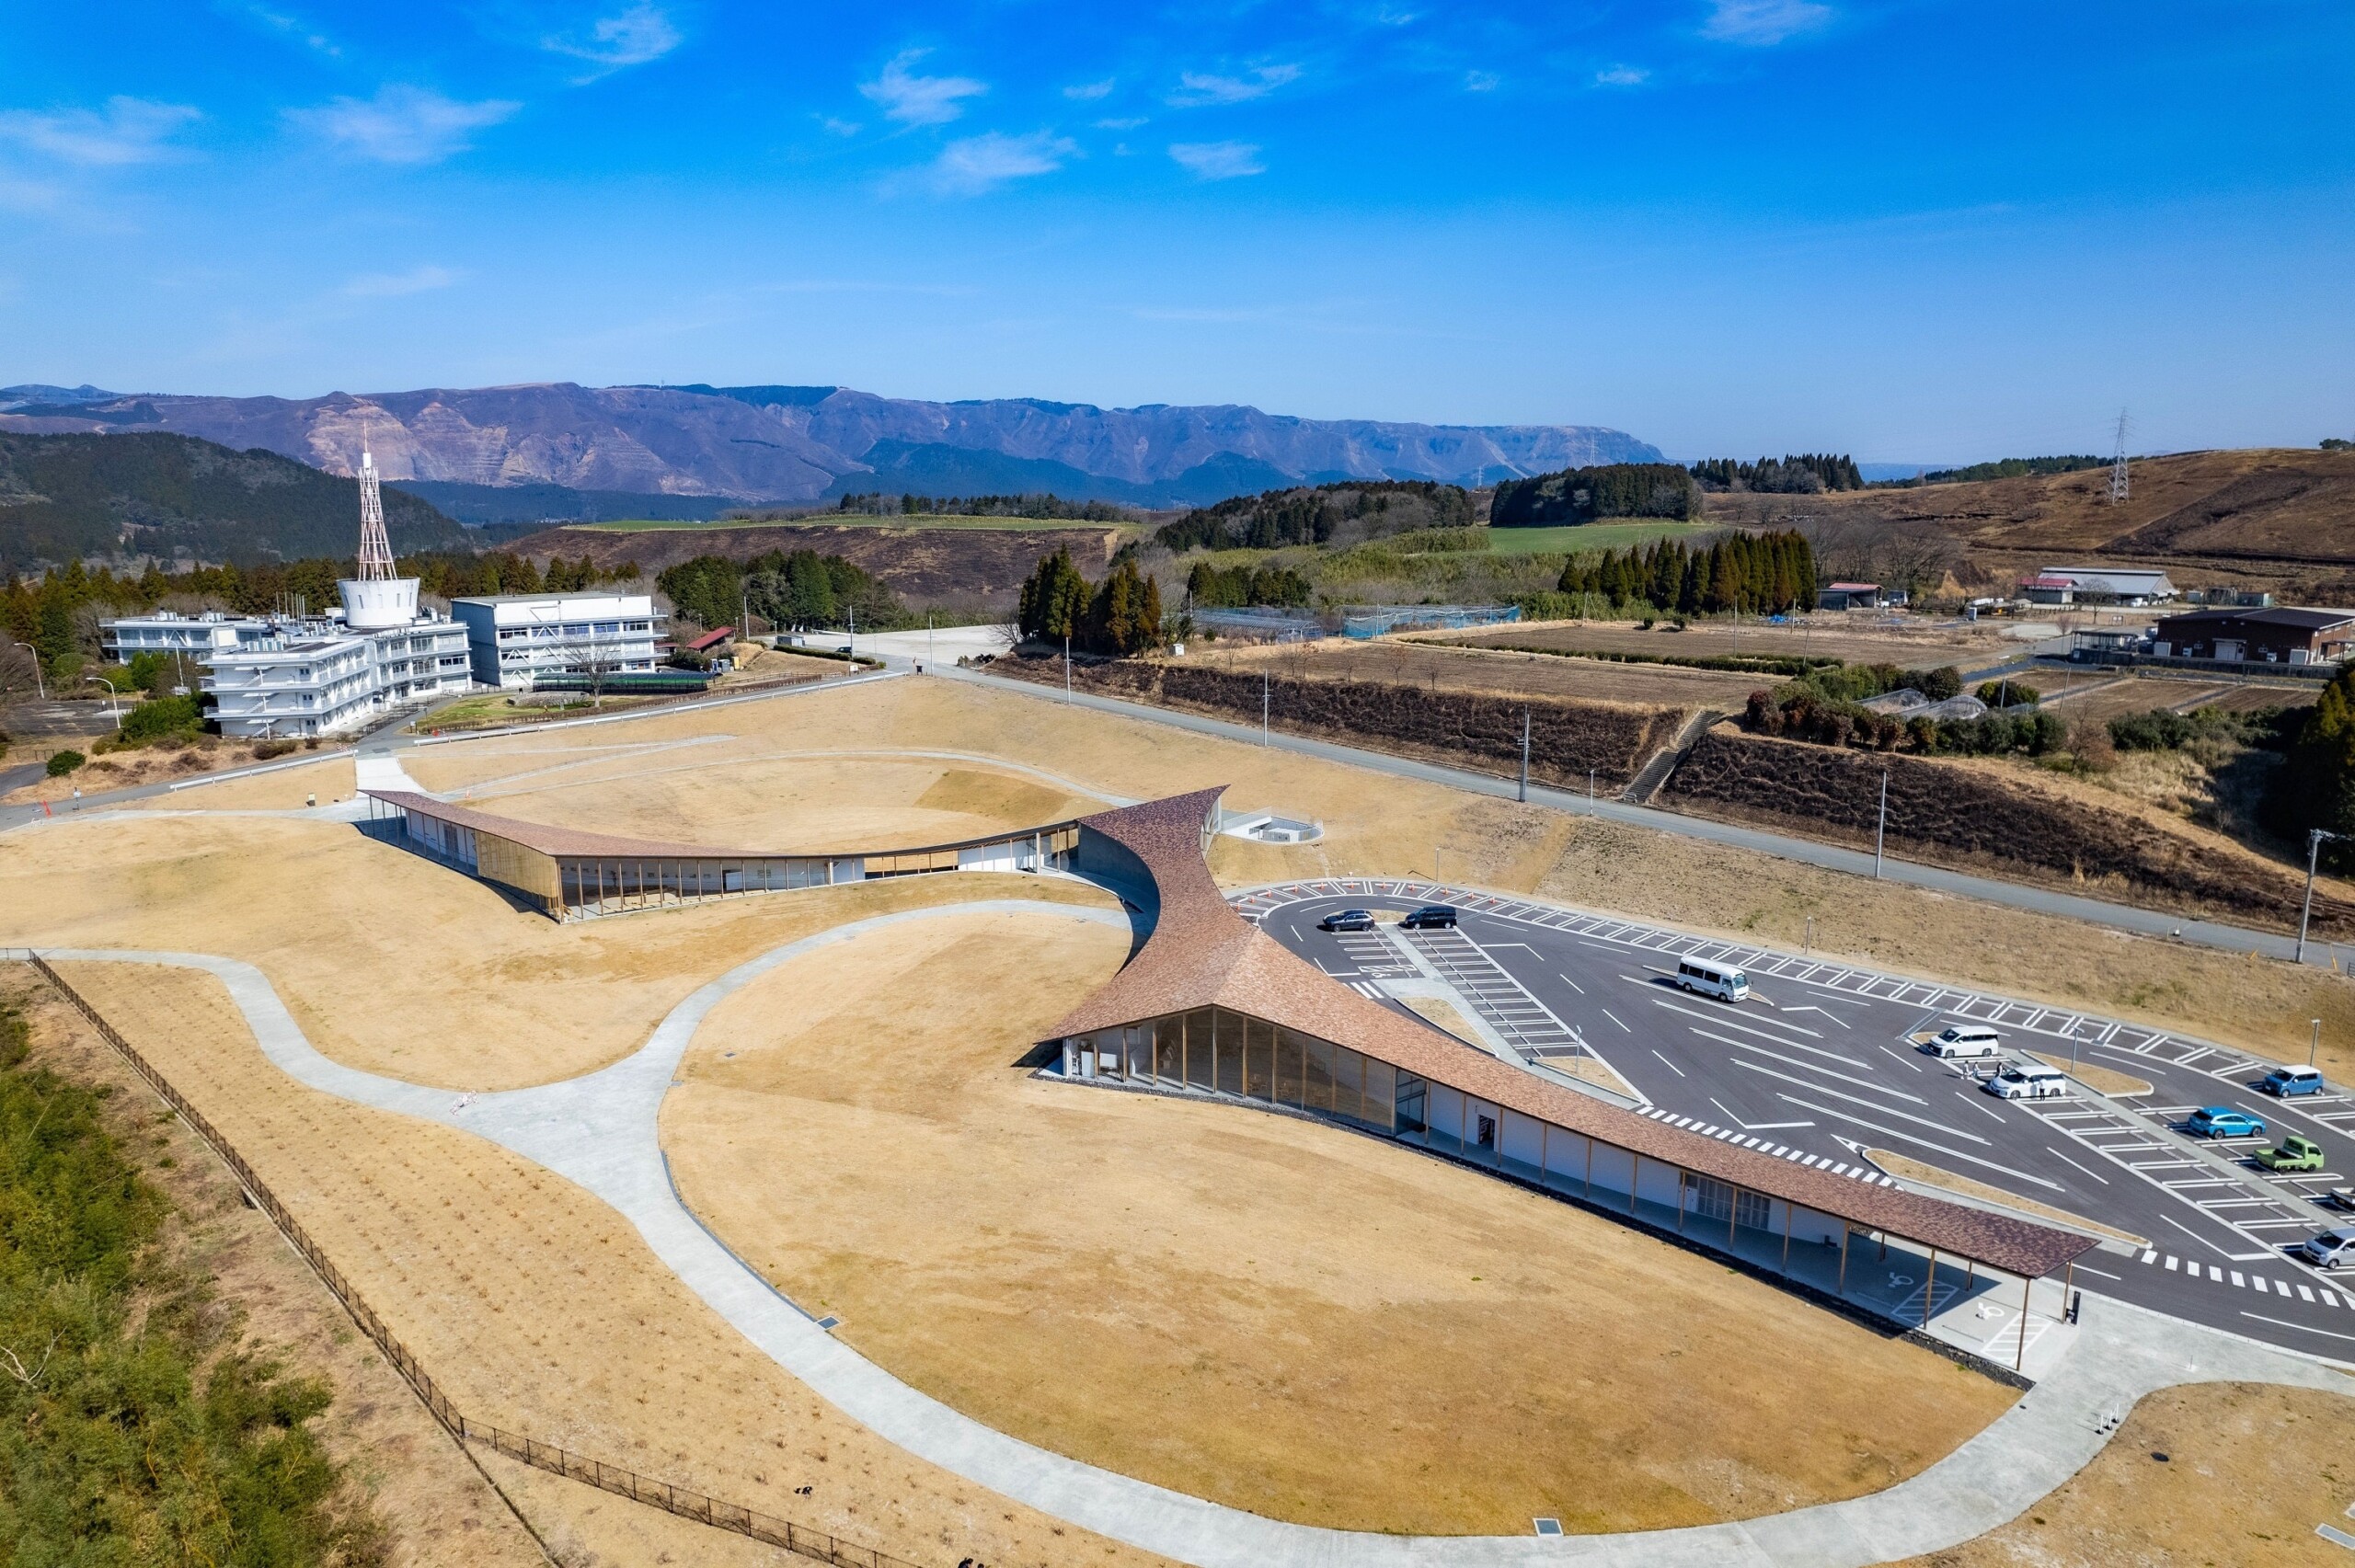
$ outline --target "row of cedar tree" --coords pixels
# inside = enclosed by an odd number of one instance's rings
[[[1091,585],[1072,561],[1067,549],[1061,548],[1041,561],[1021,586],[1017,625],[1024,638],[1061,646],[1066,639],[1074,650],[1118,657],[1147,652],[1162,644],[1163,608],[1158,584],[1138,570],[1132,555],[1121,555],[1102,582]]]
[[[1662,613],[1780,613],[1816,607],[1817,572],[1811,547],[1802,532],[1786,531],[1754,534],[1734,533],[1694,549],[1672,538],[1644,546],[1570,558],[1557,585],[1563,594],[1596,594],[1620,608],[1648,605]]]

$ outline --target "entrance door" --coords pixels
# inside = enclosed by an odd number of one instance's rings
[[[2246,646],[2244,642],[2219,638],[2214,645],[2215,658],[2218,661],[2235,662],[2243,661],[2246,658]]]

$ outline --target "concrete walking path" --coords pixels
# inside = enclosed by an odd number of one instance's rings
[[[698,1027],[716,1004],[754,979],[799,956],[892,924],[978,912],[1057,913],[1126,927],[1126,919],[1105,910],[995,898],[874,917],[786,944],[702,986],[670,1013],[638,1051],[602,1070],[555,1084],[470,1096],[345,1068],[315,1049],[258,968],[239,960],[200,955],[126,950],[41,949],[49,960],[148,963],[198,968],[222,979],[268,1059],[303,1084],[348,1100],[473,1133],[532,1160],[597,1195],[630,1221],[666,1267],[783,1368],[879,1436],[934,1464],[1070,1523],[1178,1560],[1219,1568],[1502,1568],[1569,1562],[1670,1568],[1855,1568],[1951,1546],[2006,1522],[2071,1476],[2098,1451],[2114,1424],[2141,1394],[2178,1382],[2225,1379],[2279,1382],[2349,1392],[2355,1385],[2318,1363],[2103,1299],[2092,1302],[2075,1345],[2051,1376],[1984,1431],[1918,1476],[1870,1496],[1736,1523],[1652,1532],[1560,1537],[1401,1537],[1285,1524],[1179,1494],[1039,1448],[988,1427],[899,1380],[831,1335],[738,1259],[684,1207],[671,1182],[658,1136],[659,1107]]]

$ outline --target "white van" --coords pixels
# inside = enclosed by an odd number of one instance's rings
[[[1690,991],[1729,1002],[1741,1002],[1749,994],[1749,983],[1745,973],[1740,969],[1687,960],[1680,962],[1676,978],[1678,986]]]
[[[2067,1076],[2058,1070],[2040,1063],[2007,1065],[1982,1085],[1986,1092],[2002,1099],[2063,1097],[2068,1092]]]
[[[1993,1029],[1983,1024],[1963,1024],[1950,1025],[1930,1037],[1923,1047],[1927,1053],[1944,1059],[1981,1059],[2000,1056],[2004,1050],[2000,1037]]]

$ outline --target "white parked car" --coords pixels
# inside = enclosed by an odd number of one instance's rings
[[[1929,1038],[1922,1048],[1930,1054],[1945,1059],[1982,1059],[2000,1056],[2003,1052],[2001,1038],[1993,1029],[1983,1024],[1965,1024],[1948,1026]]]
[[[2297,1250],[2303,1260],[2319,1268],[2329,1270],[2355,1265],[2355,1227],[2340,1227],[2306,1239]]]
[[[2061,1070],[2042,1064],[2008,1065],[1983,1082],[1982,1087],[1989,1093],[2005,1099],[2024,1098],[2031,1099],[2064,1096],[2068,1092],[2068,1080]]]

